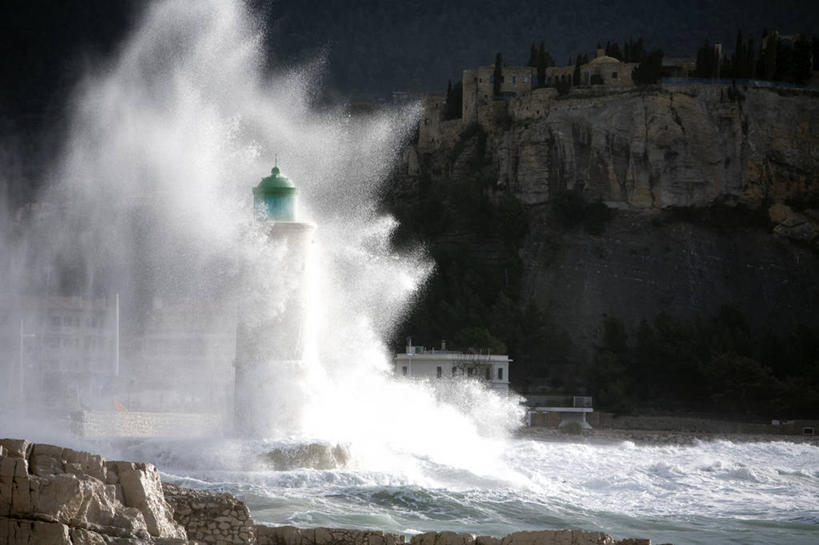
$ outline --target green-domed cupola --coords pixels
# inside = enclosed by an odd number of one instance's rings
[[[287,221],[295,221],[295,202],[298,190],[290,179],[281,174],[279,169],[276,165],[272,170],[270,176],[263,178],[257,186],[253,188],[255,214],[257,219],[262,220]]]

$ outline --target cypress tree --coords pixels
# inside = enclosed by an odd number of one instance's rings
[[[501,86],[503,78],[502,65],[502,56],[499,51],[496,55],[493,76],[493,93],[495,96],[499,96],[501,92]]]
[[[624,56],[621,52],[619,44],[615,41],[611,46],[610,51],[606,51],[606,55],[607,55],[622,61],[624,60]]]
[[[547,50],[545,49],[543,40],[541,42],[538,50],[537,71],[537,79],[538,87],[543,87],[546,83],[546,69],[555,64],[553,59]]]
[[[583,55],[577,55],[573,76],[573,85],[578,86],[581,82],[581,64],[583,60]]]
[[[538,67],[538,52],[533,42],[530,47],[530,56],[526,66],[534,67]]]

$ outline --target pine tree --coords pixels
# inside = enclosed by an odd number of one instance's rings
[[[533,42],[530,47],[530,56],[526,66],[534,67],[538,67],[538,51]]]

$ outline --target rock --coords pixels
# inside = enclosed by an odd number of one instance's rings
[[[814,223],[807,219],[804,215],[797,213],[792,213],[788,218],[774,228],[774,233],[796,240],[807,242],[814,240],[819,234],[819,227]]]
[[[69,527],[63,524],[55,522],[47,522],[35,520],[15,519],[0,517],[0,543],[7,545],[72,545],[69,533]]]
[[[476,542],[474,538],[471,534],[457,533],[449,531],[443,532],[429,532],[416,535],[411,538],[410,545],[472,545]]]
[[[266,457],[268,461],[272,463],[273,469],[282,471],[300,468],[325,469],[333,469],[345,467],[349,461],[349,452],[342,445],[331,445],[319,443],[310,443],[308,444],[300,444],[292,446],[278,447],[269,451]]]
[[[477,536],[475,539],[475,545],[501,545],[501,539],[489,536]]]
[[[591,532],[576,530],[545,530],[541,531],[530,531],[516,532],[508,535],[501,540],[501,545],[614,545],[614,540],[607,534],[600,532]]]
[[[144,516],[148,531],[154,537],[185,538],[185,532],[173,519],[173,515],[170,507],[164,498],[161,482],[156,467],[151,464],[136,464],[125,462],[118,462],[116,465],[125,505],[139,509]]]
[[[70,449],[63,449],[63,459],[66,465],[65,470],[68,473],[68,464],[79,473],[83,473],[93,477],[103,482],[106,482],[106,470],[104,460],[101,456],[95,455],[85,452],[81,452]]]
[[[0,446],[2,446],[4,450],[4,456],[9,456],[15,458],[22,458],[27,459],[29,455],[32,444],[27,440],[10,439],[6,438],[4,439],[0,439]]]
[[[782,203],[777,203],[768,208],[768,214],[771,221],[778,224],[783,222],[790,218],[793,214],[792,209],[788,206]]]
[[[294,545],[300,542],[300,532],[298,528],[291,526],[282,526],[274,527],[262,525],[255,525],[255,530],[257,537],[257,541],[258,545]]]

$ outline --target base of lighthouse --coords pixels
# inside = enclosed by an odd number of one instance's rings
[[[264,299],[246,298],[240,310],[237,330],[234,393],[234,430],[237,435],[250,438],[269,438],[283,432],[283,420],[298,415],[287,415],[281,399],[277,398],[274,386],[293,373],[303,362],[307,314],[307,274],[308,258],[315,226],[309,223],[276,221],[266,227],[270,243],[282,245],[283,257],[271,272],[276,293],[263,293],[255,296],[275,298],[275,305]]]

